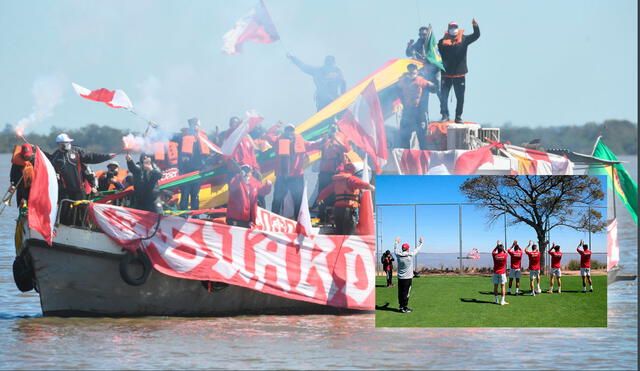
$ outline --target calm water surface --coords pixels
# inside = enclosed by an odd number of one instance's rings
[[[45,318],[40,315],[39,297],[34,293],[20,294],[13,282],[11,267],[14,256],[13,234],[16,211],[12,206],[0,219],[0,369],[63,368],[79,369],[94,368],[108,369],[121,368],[341,368],[425,368],[448,369],[473,368],[525,368],[637,369],[637,281],[618,282],[610,286],[608,292],[608,329],[374,329],[374,315],[326,316],[244,316],[229,318],[170,318],[158,317],[126,319]],[[637,273],[637,227],[619,204],[619,240],[624,271]],[[9,174],[8,155],[0,155],[0,174]],[[634,158],[628,158],[632,163],[627,166],[637,179],[637,165]],[[1,178],[0,190],[4,191],[8,184],[8,178]]]

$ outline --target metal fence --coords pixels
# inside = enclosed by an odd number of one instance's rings
[[[449,245],[457,244],[457,253],[452,247],[449,251],[435,253],[422,251],[414,257],[414,267],[418,268],[423,267],[429,269],[443,269],[464,273],[466,268],[479,268],[492,267],[491,253],[480,252],[480,259],[473,259],[467,256],[473,244],[478,245],[479,226],[473,225],[469,226],[469,221],[464,218],[470,213],[465,208],[477,208],[479,204],[469,203],[404,203],[400,204],[376,204],[376,268],[378,272],[382,271],[380,259],[385,250],[392,250],[395,236],[384,236],[385,224],[385,209],[396,207],[405,207],[403,222],[408,230],[413,228],[413,246],[417,246],[419,235],[418,208],[431,207],[445,209],[440,218],[448,218],[448,225],[457,225],[456,237],[450,235],[447,241]],[[494,237],[498,232],[500,236],[492,240],[483,241],[483,245],[493,247],[492,243],[497,239],[501,239],[507,248],[524,233],[532,234],[533,230],[529,228],[528,232],[517,231],[518,227],[509,226],[510,217],[505,213],[501,221],[495,223],[493,231],[484,233],[491,233]],[[579,260],[579,255],[575,250],[575,244],[572,248],[563,245],[563,266],[571,260]],[[607,260],[607,253],[592,253],[592,260],[605,264]],[[599,209],[604,209],[606,215],[606,206],[575,206],[580,208]],[[593,234],[586,231],[585,240],[591,247]],[[554,229],[547,234],[547,241],[553,241]],[[548,254],[545,259],[545,269],[549,269],[550,263]],[[519,241],[520,248],[526,247],[526,241]],[[525,254],[523,258],[523,267],[528,260]],[[427,236],[425,243],[429,244],[431,239]]]

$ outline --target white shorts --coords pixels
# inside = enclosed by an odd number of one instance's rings
[[[539,278],[540,276],[540,270],[530,270],[530,279],[537,278],[535,277]]]
[[[581,276],[588,276],[592,275],[590,273],[590,268],[580,268],[580,272]]]
[[[520,279],[521,277],[521,269],[510,269],[509,274],[509,278],[515,278]]]
[[[498,274],[494,273],[492,278],[493,284],[506,284],[507,278],[506,279],[506,274]]]
[[[561,276],[561,269],[559,268],[551,268],[551,275],[560,278]]]

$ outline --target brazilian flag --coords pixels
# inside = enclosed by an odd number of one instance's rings
[[[591,165],[589,169],[589,174],[596,175],[607,175],[608,179],[607,184],[610,189],[613,185],[613,188],[618,196],[629,211],[637,225],[638,188],[636,183],[626,170],[622,164],[614,164],[610,166],[606,165]],[[600,136],[597,140],[592,156],[601,159],[609,161],[619,161],[614,154],[602,141]]]
[[[425,50],[423,50],[423,54],[428,62],[436,66],[443,71],[445,70],[441,56],[440,56],[436,39],[433,34],[431,25],[429,25],[428,32],[428,42],[422,45]]]

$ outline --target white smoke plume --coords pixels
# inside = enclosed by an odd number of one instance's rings
[[[18,121],[16,128],[22,132],[27,128],[35,124],[37,124],[52,116],[55,108],[63,102],[64,91],[69,84],[64,77],[60,75],[56,74],[38,77],[34,82],[32,89],[32,93],[35,99],[35,103],[30,114]]]

